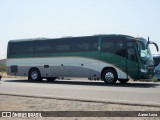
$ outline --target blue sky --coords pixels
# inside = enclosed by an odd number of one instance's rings
[[[36,38],[41,37],[52,38],[68,36],[79,36],[101,34],[121,34],[130,35],[134,37],[143,37],[147,39],[148,36],[150,36],[150,40],[155,41],[160,46],[160,0],[0,0],[0,59],[6,58],[7,44],[9,40],[17,39],[30,38]],[[156,52],[155,46],[151,46],[152,53]]]

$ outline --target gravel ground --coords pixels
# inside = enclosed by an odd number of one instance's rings
[[[76,101],[62,100],[52,99],[40,98],[22,97],[16,96],[0,95],[0,111],[43,111],[160,111],[160,108],[158,107],[137,106],[126,105],[114,104],[103,103],[85,102]],[[160,118],[146,117],[133,117],[135,118],[127,117],[103,117],[98,118],[96,117],[57,117],[51,118],[52,117],[48,117],[44,118],[24,118],[33,120],[37,119],[44,120],[85,120],[107,120],[105,119],[114,120],[155,120],[159,120]],[[12,118],[0,118],[2,120],[9,120],[14,119]],[[21,120],[22,118],[13,118],[15,119]]]

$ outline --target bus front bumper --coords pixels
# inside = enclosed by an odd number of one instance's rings
[[[154,78],[155,74],[153,70],[148,71],[150,70],[148,70],[144,71],[146,70],[142,69],[140,71],[140,79],[144,80],[145,81],[150,81]]]

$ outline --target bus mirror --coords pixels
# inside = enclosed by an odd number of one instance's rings
[[[154,44],[158,53],[159,50],[159,47],[158,46],[155,42],[149,41],[148,40],[147,48],[149,44]]]
[[[148,38],[148,42],[146,47],[148,47],[149,44],[154,44],[158,53],[159,50],[159,47],[158,46],[155,42],[149,41],[149,36]]]
[[[156,47],[158,53],[159,49],[159,48],[157,44],[153,42],[153,43]]]
[[[148,39],[148,44],[150,41],[149,40],[149,36]]]

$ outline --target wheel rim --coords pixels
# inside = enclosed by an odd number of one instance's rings
[[[37,80],[38,76],[38,72],[37,71],[33,71],[31,74],[31,78],[34,80]]]
[[[105,74],[105,78],[107,82],[112,82],[114,79],[114,74],[112,72],[108,72]]]

